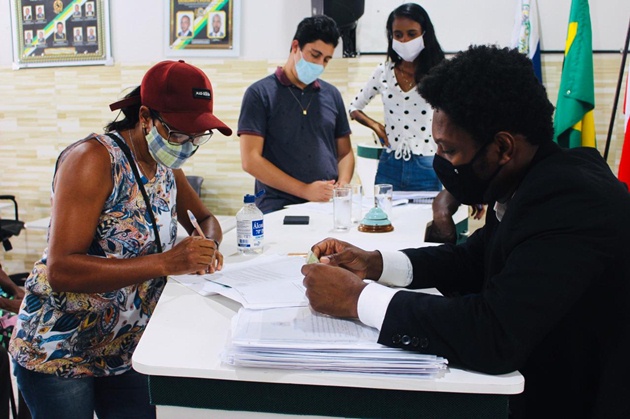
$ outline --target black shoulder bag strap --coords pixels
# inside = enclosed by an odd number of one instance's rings
[[[140,175],[138,171],[136,163],[131,153],[129,148],[125,142],[120,140],[115,134],[107,133],[107,135],[114,140],[125,155],[128,160],[146,204],[149,217],[153,227],[156,242],[159,253],[162,253],[162,246],[157,225],[150,201],[146,192]]]

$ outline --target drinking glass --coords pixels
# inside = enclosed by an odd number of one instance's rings
[[[352,223],[359,223],[362,219],[363,215],[362,206],[363,193],[363,189],[361,184],[353,184],[349,186],[352,188],[352,215],[351,219]]]
[[[376,184],[374,187],[374,194],[375,206],[383,210],[387,215],[391,221],[392,215],[392,208],[393,186],[390,184]]]
[[[333,190],[333,202],[334,230],[339,231],[345,231],[349,230],[351,225],[352,203],[352,188],[348,186],[338,187]]]

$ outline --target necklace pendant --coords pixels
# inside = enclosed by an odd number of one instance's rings
[[[307,110],[305,109],[303,109],[302,112],[305,117],[307,114]]]

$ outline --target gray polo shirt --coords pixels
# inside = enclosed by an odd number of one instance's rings
[[[247,134],[264,137],[263,156],[281,170],[291,176],[307,184],[319,180],[338,180],[337,139],[351,133],[341,94],[333,85],[319,79],[312,83],[302,90],[291,83],[279,66],[275,73],[256,82],[247,89],[243,98],[238,124],[238,135]],[[265,188],[265,194],[258,198],[256,203],[264,214],[281,209],[286,205],[305,202],[305,200],[270,187],[256,179],[255,192]]]

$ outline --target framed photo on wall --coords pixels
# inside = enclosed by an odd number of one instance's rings
[[[185,0],[169,0],[169,9],[166,15],[166,47],[165,54],[169,56],[238,57],[240,52],[240,0],[215,0],[206,2]]]
[[[13,39],[13,67],[17,69],[33,67],[88,65],[109,65],[113,63],[111,55],[109,25],[109,0],[11,0],[11,20]]]

